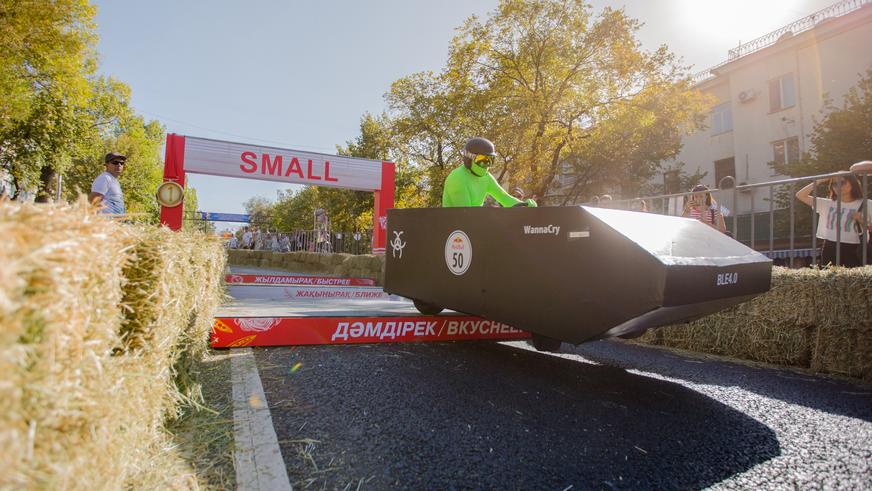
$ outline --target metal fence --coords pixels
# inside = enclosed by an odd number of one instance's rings
[[[735,186],[735,179],[731,176],[724,177],[716,189],[709,190],[718,202],[728,230],[734,238],[776,260],[792,267],[799,265],[798,261],[808,259],[809,265],[816,265],[820,260],[819,248],[821,241],[817,236],[818,218],[817,200],[813,198],[813,205],[809,208],[800,202],[801,207],[797,208],[796,192],[810,182],[852,175],[849,171]],[[610,208],[637,209],[643,201],[650,212],[680,216],[684,210],[685,198],[695,193],[686,192],[611,201]],[[863,265],[870,264],[868,241],[868,226],[872,212],[867,205],[863,209],[867,230],[860,234],[860,260]],[[842,226],[836,226],[835,263],[841,263]],[[866,199],[869,186],[869,175],[864,175],[860,178],[863,203]],[[842,197],[837,193],[836,215],[842,217]],[[823,197],[818,195],[817,185],[812,188],[812,198]],[[738,212],[740,207],[747,208],[743,214]],[[747,202],[747,206],[742,206],[741,201]],[[602,202],[592,204],[602,206]]]
[[[277,252],[292,252],[303,251],[325,253],[371,254],[371,247],[372,235],[371,230],[347,232],[304,230],[298,230],[289,232],[267,232],[253,233],[251,242],[247,248],[242,242],[242,232],[237,232],[236,249],[271,250]],[[228,248],[233,246],[228,240]]]

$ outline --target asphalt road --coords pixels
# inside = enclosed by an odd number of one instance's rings
[[[617,341],[602,341],[573,348],[564,344],[565,353],[556,355],[534,352],[521,343],[464,342],[460,343],[357,345],[256,349],[256,358],[288,474],[295,487],[306,489],[671,489],[721,488],[764,489],[872,489],[872,386],[781,370],[694,357]]]

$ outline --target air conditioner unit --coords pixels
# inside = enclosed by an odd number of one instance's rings
[[[756,98],[756,91],[753,89],[748,89],[743,91],[739,92],[738,97],[740,103],[747,103],[751,101]]]

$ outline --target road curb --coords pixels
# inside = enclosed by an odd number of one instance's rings
[[[256,362],[251,348],[244,348],[231,354],[231,368],[235,449],[234,454],[234,464],[236,471],[237,489],[248,491],[272,490],[291,491],[291,487],[260,378],[258,374]]]

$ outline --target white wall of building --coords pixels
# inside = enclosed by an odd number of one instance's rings
[[[810,146],[809,135],[816,119],[820,120],[826,95],[830,97],[837,107],[841,106],[846,93],[872,65],[872,3],[859,9],[836,18],[826,19],[811,29],[793,36],[788,36],[771,46],[736,59],[713,70],[716,76],[699,84],[699,89],[714,96],[718,105],[728,104],[732,118],[732,131],[716,133],[710,117],[709,128],[683,138],[683,147],[677,160],[685,163],[685,172],[692,173],[697,169],[708,173],[703,183],[716,188],[715,161],[734,156],[736,177],[738,183],[755,183],[774,180],[784,176],[775,175],[768,163],[775,159],[774,146],[776,142],[797,138],[800,152],[808,151]],[[792,79],[793,105],[771,111],[770,82],[786,76]],[[738,207],[740,213],[750,211],[750,193],[744,193]],[[761,190],[755,198],[755,208],[768,207],[761,199],[769,190]],[[739,101],[742,91],[746,94],[745,101]],[[787,142],[778,145],[786,149]]]

